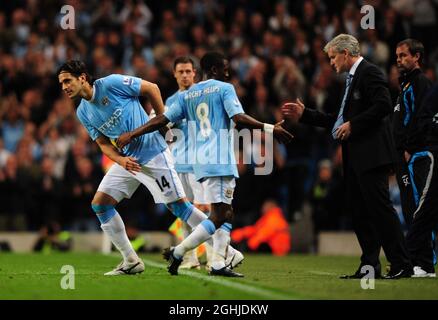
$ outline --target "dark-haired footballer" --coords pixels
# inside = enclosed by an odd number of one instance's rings
[[[191,204],[186,198],[183,188],[175,170],[173,158],[162,135],[158,132],[143,135],[122,148],[117,148],[114,141],[124,132],[135,129],[148,121],[148,116],[139,101],[138,96],[148,96],[153,108],[158,115],[163,113],[164,106],[158,85],[136,77],[114,74],[92,81],[85,65],[82,61],[73,60],[67,62],[61,66],[57,73],[62,89],[71,99],[82,98],[77,110],[77,116],[88,132],[90,136],[98,145],[103,153],[115,162],[106,174],[100,184],[92,202],[92,208],[100,221],[102,229],[122,255],[124,259],[116,268],[104,275],[119,275],[140,273],[144,271],[144,264],[133,249],[127,236],[124,224],[115,207],[123,198],[130,198],[140,184],[144,184],[152,194],[156,203],[165,203],[173,214],[194,227],[207,218],[205,214]]]

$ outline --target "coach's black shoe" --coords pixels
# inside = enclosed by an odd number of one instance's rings
[[[339,278],[342,279],[361,279],[366,276],[370,277],[369,273],[365,273],[361,272],[361,267],[353,274],[349,275],[345,274],[340,276]],[[381,279],[382,277],[380,272],[380,268],[374,268],[375,271],[374,276],[375,279]]]
[[[396,270],[391,269],[388,273],[383,276],[383,279],[388,279],[388,280],[392,279],[409,278],[414,274],[414,272],[412,268],[407,268],[403,269],[394,269]]]
[[[178,275],[178,269],[181,264],[183,260],[182,258],[178,259],[173,255],[174,249],[175,248],[165,248],[163,252],[163,258],[169,263],[167,268],[169,273],[172,275]]]
[[[234,277],[244,277],[244,275],[236,272],[227,267],[222,267],[224,268],[218,269],[211,268],[209,274],[213,276],[217,276]]]

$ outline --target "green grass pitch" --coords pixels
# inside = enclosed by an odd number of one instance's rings
[[[165,264],[159,255],[141,255],[146,264],[146,271],[139,275],[110,277],[102,275],[118,264],[120,258],[114,255],[68,253],[47,255],[35,254],[16,254],[0,253],[0,299],[154,299],[185,300],[260,299],[264,300],[305,299],[438,299],[438,279],[431,278],[425,279],[375,280],[375,289],[362,290],[360,280],[342,280],[337,278],[340,274],[353,272],[358,263],[358,257],[322,257],[307,255],[291,255],[283,258],[264,255],[253,255],[247,254],[244,262],[237,270],[245,274],[244,279],[234,279],[208,276],[206,271],[184,271],[178,276],[170,276],[165,269]],[[61,281],[66,274],[60,272],[63,265],[72,265],[75,272],[74,289],[61,289]]]

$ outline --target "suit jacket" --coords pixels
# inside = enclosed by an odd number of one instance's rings
[[[364,60],[358,66],[355,73],[347,96],[343,114],[344,122],[350,121],[351,127],[351,135],[346,141],[342,141],[343,160],[344,168],[350,167],[358,173],[385,165],[393,164],[395,160],[395,152],[393,138],[390,129],[389,116],[392,112],[391,99],[387,84],[383,74],[378,67]],[[305,108],[300,121],[307,124],[324,127],[331,130],[337,118],[337,114],[327,114],[311,109]]]

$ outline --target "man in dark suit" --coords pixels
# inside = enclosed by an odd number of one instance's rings
[[[299,99],[294,103],[285,103],[282,108],[283,116],[311,125],[324,127],[330,129],[334,139],[339,140],[342,145],[344,176],[348,209],[352,213],[353,227],[362,251],[360,266],[354,274],[341,276],[342,279],[361,278],[367,273],[363,266],[373,266],[376,277],[380,277],[381,268],[379,254],[382,246],[392,268],[383,278],[390,279],[409,277],[414,273],[409,259],[400,223],[390,200],[388,178],[394,163],[394,146],[390,130],[388,115],[392,112],[390,96],[384,76],[378,67],[361,58],[358,40],[351,35],[341,34],[330,41],[324,49],[337,73],[348,72],[343,97],[338,114],[328,114],[306,108]]]

